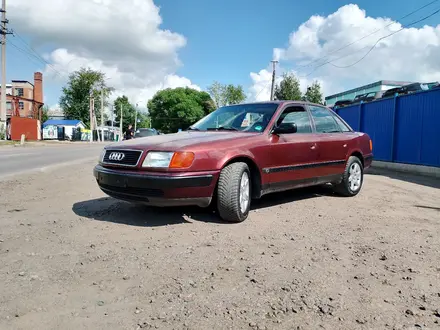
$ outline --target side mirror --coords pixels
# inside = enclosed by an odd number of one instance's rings
[[[273,129],[272,133],[275,134],[289,134],[296,133],[297,131],[297,125],[294,123],[283,123]]]

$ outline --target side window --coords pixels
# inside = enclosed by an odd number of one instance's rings
[[[314,120],[317,133],[331,133],[342,132],[339,126],[335,120],[333,115],[330,111],[325,108],[320,107],[316,106],[309,106],[312,116]]]
[[[336,116],[332,114],[332,115],[334,119],[337,123],[342,133],[343,132],[351,132],[350,128],[348,127],[347,126],[341,119]]]
[[[277,126],[284,123],[295,123],[297,127],[297,133],[312,133],[312,128],[309,115],[306,110],[302,107],[290,107],[285,109],[280,117],[277,122]]]

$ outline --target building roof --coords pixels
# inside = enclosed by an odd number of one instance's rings
[[[26,83],[32,85],[34,88],[34,84],[26,80],[11,80],[12,83]]]
[[[325,97],[326,100],[332,98],[342,96],[346,94],[352,93],[365,89],[383,85],[389,85],[398,87],[406,85],[413,83],[413,82],[398,81],[386,80],[382,80],[362,86],[342,92],[328,96]]]
[[[49,125],[64,126],[77,126],[78,124],[82,124],[85,126],[80,120],[71,120],[53,119],[49,119],[43,123],[43,127],[45,127]]]

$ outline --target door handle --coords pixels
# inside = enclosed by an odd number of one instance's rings
[[[346,148],[347,146],[347,144],[344,144],[343,147]]]
[[[316,148],[316,144],[313,144],[310,148],[310,149],[315,150]]]

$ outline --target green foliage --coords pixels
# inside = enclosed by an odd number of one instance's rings
[[[139,111],[137,119],[138,118],[137,128],[150,128],[151,126],[151,121],[148,113],[140,112]]]
[[[49,114],[48,116],[49,108],[48,106],[44,106],[42,110],[41,124],[42,123],[43,123],[49,119]]]
[[[124,96],[117,97],[114,103],[115,121],[120,124],[121,114],[121,108],[122,110],[122,115],[123,131],[125,132],[129,125],[130,124],[134,126],[135,123],[136,109],[134,105],[130,103],[127,96],[123,95]]]
[[[302,93],[301,93],[299,80],[292,74],[285,73],[282,80],[279,85],[276,85],[274,93],[274,100],[302,100]]]
[[[212,85],[208,87],[208,91],[214,103],[217,108],[222,106],[242,103],[246,98],[243,88],[240,84],[236,86],[231,84],[227,85],[224,85],[216,81],[214,81]]]
[[[106,86],[104,73],[87,68],[81,68],[81,69],[70,74],[68,83],[62,90],[62,94],[60,98],[60,105],[67,119],[77,119],[82,121],[85,123],[90,123],[89,106],[90,102],[89,98],[91,90],[95,100],[95,113],[99,124],[100,122],[100,110],[101,104],[100,100],[101,94],[101,88],[103,88],[105,99],[107,99],[110,94],[114,89]],[[108,105],[106,101],[104,106]]]
[[[285,73],[282,80],[279,85],[276,85],[274,95],[276,100],[301,100],[319,104],[323,104],[323,96],[320,85],[318,81],[314,81],[310,87],[309,85],[306,92],[303,96],[300,89],[300,84],[298,78],[294,74],[290,73]]]
[[[314,81],[311,86],[307,87],[307,92],[305,93],[304,98],[307,101],[318,104],[323,104],[323,95],[321,90],[321,86],[318,81]]]
[[[240,85],[235,86],[231,84],[228,84],[225,89],[225,93],[226,105],[230,105],[242,103],[246,98],[244,91],[242,86]]]
[[[185,129],[215,109],[214,103],[209,94],[205,92],[199,91],[186,87],[184,88],[181,87],[173,89],[169,88],[158,92],[155,95],[148,103],[149,114],[152,122],[152,127],[160,130],[165,133],[177,132],[179,128]]]
[[[217,108],[220,107],[225,104],[224,94],[224,88],[225,86],[220,83],[216,81],[214,81],[212,85],[210,85],[207,89],[214,103]]]

